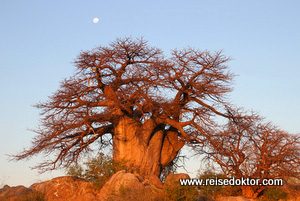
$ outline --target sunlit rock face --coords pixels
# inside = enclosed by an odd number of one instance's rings
[[[96,195],[98,190],[93,187],[92,183],[86,181],[82,179],[77,178],[77,177],[66,176],[64,177],[58,177],[51,180],[39,183],[33,184],[30,188],[42,193],[43,193],[47,201],[60,201],[64,200],[73,201],[89,201],[93,200],[97,201]]]
[[[98,195],[97,199],[106,200],[114,200],[118,201],[125,200],[143,200],[147,201],[158,199],[162,196],[163,191],[155,185],[158,185],[150,180],[142,178],[139,174],[126,173],[125,171],[119,171],[111,177],[107,183],[103,187]]]
[[[27,188],[23,186],[19,186],[11,187],[7,185],[6,185],[1,189],[0,190],[0,200],[7,201],[16,201],[20,200],[20,198],[24,197],[28,197],[32,195],[34,193],[32,189]]]
[[[60,201],[102,201],[135,200],[135,196],[139,196],[139,200],[159,200],[161,197],[163,192],[162,188],[164,184],[155,182],[150,179],[146,179],[137,174],[129,173],[122,170],[113,175],[105,184],[102,188],[96,186],[92,183],[76,177],[68,176],[59,177],[43,182],[34,184],[27,188],[23,186],[10,187],[6,185],[0,191],[0,201],[16,201],[33,200]],[[157,187],[159,184],[160,188]]]

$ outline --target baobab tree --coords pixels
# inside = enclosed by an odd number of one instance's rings
[[[129,169],[137,172],[146,177],[153,176],[158,178],[163,169],[170,165],[184,145],[201,143],[201,132],[208,132],[217,126],[216,117],[228,118],[227,110],[228,104],[224,97],[231,89],[230,83],[232,75],[226,66],[228,59],[219,52],[213,53],[193,49],[173,50],[171,58],[165,58],[161,50],[151,47],[142,39],[125,38],[117,40],[106,47],[100,47],[90,51],[83,51],[75,61],[76,73],[68,79],[64,80],[56,93],[50,97],[48,101],[37,105],[42,111],[42,119],[40,128],[36,130],[37,135],[34,139],[32,146],[16,156],[18,160],[42,153],[50,156],[51,160],[42,162],[37,167],[45,170],[54,169],[58,167],[67,167],[78,160],[82,154],[113,145],[113,159],[124,164]]]
[[[300,136],[290,134],[274,126],[270,122],[268,123],[264,122],[263,118],[253,113],[249,115],[246,115],[239,111],[234,114],[235,118],[230,119],[225,128],[214,135],[208,135],[205,148],[200,150],[201,152],[206,154],[206,159],[213,161],[220,166],[222,170],[227,176],[239,178],[272,179],[277,178],[289,179],[289,177],[300,178]],[[267,187],[263,185],[258,186],[241,186],[242,192],[245,197],[255,198]]]

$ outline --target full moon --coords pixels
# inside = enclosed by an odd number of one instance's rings
[[[93,21],[94,24],[97,24],[99,22],[99,18],[98,17],[94,17],[92,21]]]

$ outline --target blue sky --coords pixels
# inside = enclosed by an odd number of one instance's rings
[[[61,80],[69,76],[74,72],[73,61],[81,50],[86,50],[110,43],[118,37],[130,36],[135,37],[144,37],[151,45],[161,48],[167,56],[172,48],[192,47],[204,50],[223,50],[224,54],[232,58],[228,65],[233,73],[237,75],[234,81],[234,90],[230,96],[231,101],[236,105],[255,110],[280,127],[292,133],[300,133],[300,125],[299,121],[300,107],[299,103],[300,95],[300,62],[299,58],[300,50],[300,2],[296,0],[263,0],[242,1],[236,0],[193,0],[181,1],[177,0],[153,1],[137,0],[118,1],[90,0],[86,1],[80,0],[53,1],[45,0],[0,0],[0,90],[1,94],[0,105],[0,185],[6,183],[10,185],[15,185],[19,184],[28,185],[34,182],[60,174],[59,171],[41,175],[29,168],[43,158],[38,157],[28,161],[17,162],[8,162],[7,154],[19,152],[25,147],[29,145],[34,134],[28,130],[37,127],[39,120],[39,111],[31,106],[36,103],[45,100],[58,88]],[[191,162],[186,165],[191,172],[198,168],[199,163]],[[96,24],[92,24],[93,17],[99,17],[100,21]]]

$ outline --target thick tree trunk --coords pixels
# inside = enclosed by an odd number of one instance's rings
[[[139,123],[132,119],[128,117],[122,117],[119,121],[114,131],[113,142],[113,155],[114,161],[122,163],[130,170],[138,173],[146,177],[154,176],[159,177],[161,172],[163,168],[170,164],[170,162],[174,160],[178,152],[185,143],[181,140],[180,140],[176,132],[172,131],[165,132],[161,130],[155,131],[156,126],[153,120],[148,120],[142,124]]]
[[[247,198],[253,198],[254,194],[254,192],[251,186],[242,186],[242,195]]]
[[[242,186],[242,193],[244,197],[248,198],[253,199],[257,198],[259,194],[263,188],[260,188],[256,189],[255,186]]]

